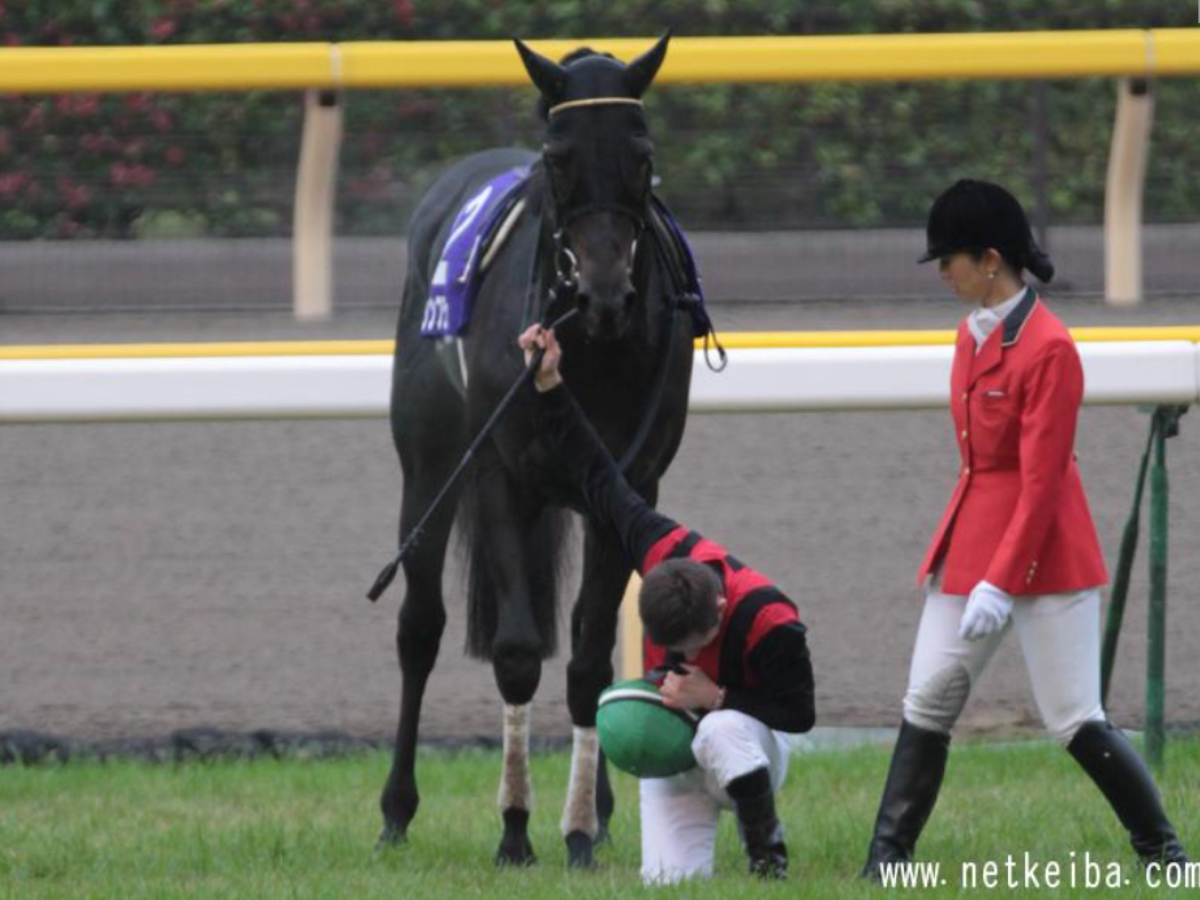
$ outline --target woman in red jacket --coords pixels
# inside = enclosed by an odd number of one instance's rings
[[[927,252],[920,262],[939,260],[942,277],[972,310],[959,327],[951,378],[951,407],[961,464],[955,487],[918,575],[928,591],[913,654],[903,716],[863,875],[878,878],[883,865],[910,860],[917,839],[935,803],[948,756],[950,733],[974,685],[1007,632],[1016,632],[1044,725],[1096,783],[1131,836],[1132,846],[1145,864],[1188,860],[1164,811],[1148,769],[1121,732],[1108,722],[1100,700],[1100,589],[1107,575],[1073,450],[1084,375],[1071,334],[1021,278],[1026,268],[1045,283],[1053,277],[1053,266],[1034,241],[1024,211],[1012,194],[992,183],[962,180],[935,201],[927,223]]]

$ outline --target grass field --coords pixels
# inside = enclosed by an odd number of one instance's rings
[[[157,766],[124,762],[0,768],[0,897],[39,898],[498,898],[619,897],[640,891],[635,781],[617,774],[618,806],[611,843],[600,850],[597,871],[569,874],[557,825],[569,762],[562,754],[536,756],[533,769],[537,798],[531,835],[541,863],[530,870],[497,871],[490,861],[500,832],[494,800],[499,761],[497,753],[423,754],[419,769],[423,803],[406,846],[383,853],[372,852],[380,820],[375,801],[389,761],[380,753],[336,761],[261,761]],[[797,756],[780,802],[792,856],[792,880],[782,885],[749,881],[730,816],[723,823],[714,880],[651,891],[653,897],[717,898],[761,896],[823,898],[902,896],[942,897],[1008,894],[1006,858],[1014,856],[1020,896],[1089,897],[1200,897],[1200,889],[1147,888],[1114,816],[1065,752],[1045,743],[1003,746],[974,745],[955,749],[941,801],[919,849],[921,859],[941,862],[945,888],[883,890],[856,881],[889,758],[886,748]],[[1168,807],[1185,842],[1200,840],[1200,814],[1195,806],[1200,775],[1200,741],[1172,742],[1162,783]],[[1103,866],[1119,861],[1132,885],[1115,889],[1086,887],[1085,852]],[[980,864],[977,888],[962,887],[961,863]],[[1047,889],[1045,865],[1054,860],[1061,866],[1059,890]],[[1025,882],[1024,853],[1037,863],[1040,889]],[[998,887],[985,888],[983,863],[998,863]]]

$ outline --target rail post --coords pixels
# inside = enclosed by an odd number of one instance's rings
[[[1162,768],[1165,740],[1164,708],[1167,598],[1167,569],[1169,526],[1169,487],[1166,463],[1166,439],[1179,435],[1179,418],[1188,407],[1160,406],[1155,412],[1154,460],[1150,472],[1151,489],[1150,566],[1150,583],[1146,693],[1145,749],[1147,758],[1151,765]]]

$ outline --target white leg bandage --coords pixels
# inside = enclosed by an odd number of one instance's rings
[[[596,784],[599,750],[596,728],[574,727],[573,732],[573,745],[570,778],[567,797],[560,824],[563,836],[579,830],[594,839],[600,827],[596,807]]]
[[[503,769],[497,800],[500,810],[515,808],[530,811],[533,803],[533,789],[530,776],[529,765],[530,705],[504,705],[503,755]]]

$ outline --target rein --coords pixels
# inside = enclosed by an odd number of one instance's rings
[[[625,473],[643,446],[659,410],[665,391],[666,382],[673,353],[675,317],[680,304],[678,297],[673,294],[667,302],[665,327],[663,333],[664,349],[659,358],[659,363],[648,404],[633,439],[617,463],[620,472]],[[659,237],[656,233],[652,239],[657,255],[666,264]],[[675,279],[668,265],[667,270],[668,278]]]

